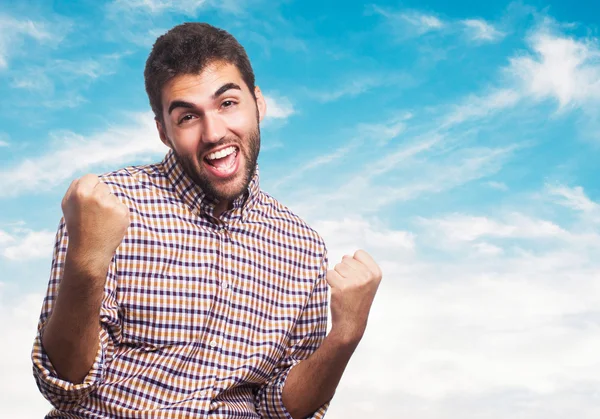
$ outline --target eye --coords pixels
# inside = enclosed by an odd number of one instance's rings
[[[228,108],[236,104],[237,103],[231,100],[227,100],[223,102],[221,106],[225,108]]]
[[[186,114],[179,120],[178,124],[182,124],[189,121],[193,120],[195,117],[194,115],[190,114]]]

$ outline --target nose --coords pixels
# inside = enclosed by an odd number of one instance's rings
[[[207,112],[204,116],[204,120],[202,137],[202,141],[206,143],[216,143],[226,136],[226,128],[225,124],[220,115],[211,112]]]

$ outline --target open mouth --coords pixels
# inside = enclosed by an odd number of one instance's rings
[[[226,178],[231,176],[236,173],[239,165],[239,149],[235,146],[230,146],[215,152],[213,152],[205,156],[203,160],[209,171],[217,177],[222,178]]]

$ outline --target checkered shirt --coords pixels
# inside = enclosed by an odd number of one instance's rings
[[[169,152],[161,163],[129,167],[101,176],[101,180],[130,208],[130,226],[109,267],[100,314],[100,345],[91,370],[80,385],[67,382],[58,376],[41,344],[41,335],[53,308],[63,272],[68,240],[64,219],[60,222],[55,243],[49,285],[44,301],[32,354],[34,377],[41,392],[55,407],[45,418],[291,418],[282,402],[282,390],[291,368],[314,352],[326,336],[327,316],[326,250],[322,238],[301,219],[272,197],[260,190],[258,170],[245,194],[234,201],[233,207],[218,219],[213,216],[214,204],[184,172],[173,152]],[[309,416],[313,418],[324,418],[328,403]]]

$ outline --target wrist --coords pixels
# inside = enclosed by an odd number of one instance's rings
[[[360,331],[349,328],[338,326],[338,327],[334,324],[328,336],[332,343],[341,349],[348,349],[353,351],[358,345],[363,335]]]
[[[68,246],[65,262],[65,269],[79,276],[88,278],[92,280],[104,280],[106,276],[111,260],[99,255],[94,254],[93,252],[82,250],[81,248]]]

